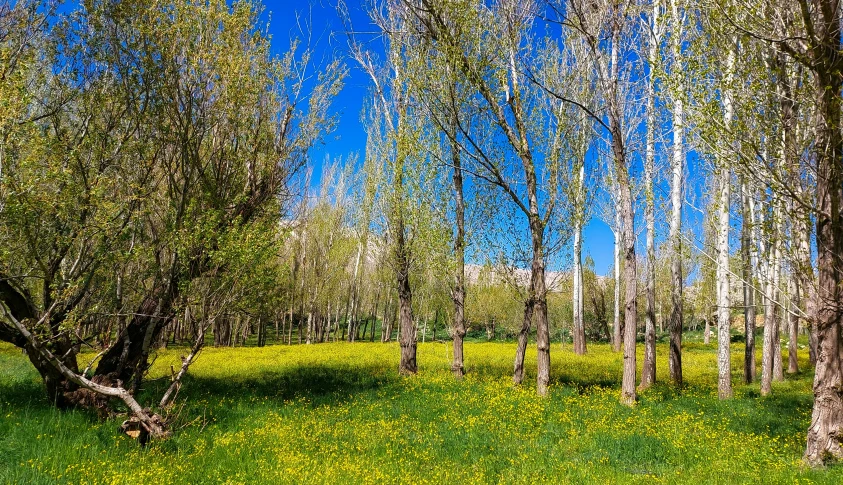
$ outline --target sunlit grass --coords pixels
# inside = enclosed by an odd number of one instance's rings
[[[420,375],[409,378],[397,378],[398,344],[347,343],[205,350],[193,368],[179,401],[186,403],[175,425],[175,437],[144,448],[116,432],[118,421],[100,422],[82,412],[55,412],[43,398],[37,374],[17,350],[0,346],[0,482],[7,483],[398,483],[460,483],[541,482],[545,483],[646,482],[763,483],[804,482],[843,483],[843,466],[817,471],[803,468],[800,461],[811,410],[810,373],[802,373],[775,385],[772,397],[759,398],[756,386],[735,385],[735,399],[724,403],[717,399],[715,345],[688,344],[683,355],[687,387],[680,391],[660,383],[642,395],[634,409],[618,405],[621,357],[605,345],[590,344],[588,356],[578,357],[557,342],[552,347],[552,385],[550,398],[537,398],[533,384],[514,389],[510,376],[514,345],[509,343],[468,343],[465,350],[469,374],[458,383],[449,372],[450,348],[442,342],[419,346]],[[179,358],[178,350],[161,353],[152,371],[155,376],[166,375]],[[733,345],[733,380],[739,384],[743,345]],[[666,378],[666,347],[659,346],[659,380]],[[528,381],[535,376],[535,350],[527,357]],[[147,392],[155,396],[166,383],[152,381]]]

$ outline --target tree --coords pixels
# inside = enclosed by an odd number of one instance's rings
[[[730,163],[721,159],[718,164],[717,237],[717,267],[716,272],[718,339],[718,394],[721,399],[732,398],[731,376],[731,344],[729,260],[730,187],[731,183],[729,167]],[[729,45],[726,64],[723,101],[724,119],[723,123],[727,130],[731,130],[734,113],[732,87],[737,53],[734,39]]]
[[[682,48],[684,28],[684,19],[686,14],[681,7],[679,0],[671,0],[671,46],[673,65],[672,79],[673,83],[673,151],[671,165],[671,176],[670,189],[671,211],[669,232],[671,265],[671,310],[669,323],[670,335],[669,370],[673,383],[682,386],[681,344],[683,321],[682,295],[685,281],[682,276],[681,255],[682,250],[681,229],[683,194],[683,178],[685,167],[684,133],[685,129],[684,109],[685,85],[685,71],[682,61]]]
[[[335,122],[327,110],[346,73],[338,63],[330,64],[318,81],[305,86],[305,77],[314,69],[307,58],[293,50],[280,60],[269,53],[268,39],[259,33],[257,6],[250,2],[187,4],[140,0],[114,8],[107,2],[94,2],[50,22],[41,22],[38,43],[29,39],[24,46],[29,62],[4,67],[35,83],[25,90],[41,98],[24,98],[25,109],[4,123],[2,200],[3,250],[0,256],[0,299],[8,316],[0,325],[0,337],[26,349],[43,378],[51,400],[60,407],[87,405],[123,395],[103,388],[137,390],[164,329],[175,318],[190,283],[232,265],[219,260],[231,235],[278,227],[271,223],[289,199],[290,182],[306,161],[309,150]],[[101,313],[117,321],[117,336],[100,356],[92,377],[82,376],[76,363],[82,330],[103,319]],[[39,72],[59,73],[49,78],[31,75]],[[20,322],[27,332],[8,322]]]
[[[647,80],[646,131],[646,140],[644,174],[646,238],[646,311],[644,360],[639,388],[646,389],[656,382],[656,341],[655,302],[656,298],[655,279],[655,195],[653,189],[653,179],[655,168],[655,133],[657,129],[657,115],[655,106],[656,96],[656,72],[662,33],[662,26],[660,21],[661,9],[660,0],[654,0],[651,9],[648,42],[647,64],[649,69]],[[673,351],[671,350],[671,362],[673,362]],[[681,369],[681,362],[677,368]],[[673,349],[673,341],[670,348]]]
[[[621,402],[632,406],[636,400],[635,382],[636,378],[637,265],[635,245],[634,210],[626,123],[631,112],[627,90],[634,85],[629,82],[629,65],[623,61],[625,35],[632,24],[631,20],[635,14],[631,5],[620,5],[610,2],[584,2],[573,0],[567,4],[567,10],[558,6],[555,12],[566,12],[564,23],[585,42],[605,113],[605,118],[594,116],[595,110],[588,110],[589,114],[607,132],[618,189],[619,203],[618,208],[622,224],[622,232],[625,296],[624,360],[621,396]]]

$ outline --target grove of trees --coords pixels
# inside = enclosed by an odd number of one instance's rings
[[[785,374],[798,372],[798,337],[808,335],[815,401],[803,459],[812,466],[843,457],[843,91],[842,9],[839,0],[767,0],[753,5],[727,0],[376,0],[336,5],[343,47],[326,58],[305,41],[293,40],[285,54],[274,55],[258,1],[89,0],[67,5],[46,0],[0,3],[0,339],[22,349],[41,376],[49,398],[58,408],[88,407],[107,417],[122,403],[147,437],[162,437],[183,377],[205,345],[317,344],[330,341],[398,341],[400,374],[418,373],[417,345],[430,339],[451,343],[453,376],[459,380],[473,365],[466,339],[514,339],[513,384],[523,384],[526,351],[532,337],[537,349],[536,392],[548,395],[552,341],[571,342],[570,351],[585,355],[588,341],[607,341],[624,356],[619,401],[632,406],[645,390],[661,379],[682,390],[683,332],[702,329],[706,344],[717,339],[719,398],[733,397],[730,344],[736,332],[745,346],[742,381],[769,395]],[[334,102],[352,69],[369,83],[363,114],[365,152],[316,161],[316,147],[342,129]],[[159,403],[136,400],[158,348],[183,345],[187,354]],[[586,227],[600,219],[614,233],[611,275],[595,274]],[[656,366],[656,342],[668,340],[668,369]],[[754,355],[757,320],[763,327],[760,372]],[[640,338],[645,361],[635,362]],[[96,355],[83,369],[82,355]]]

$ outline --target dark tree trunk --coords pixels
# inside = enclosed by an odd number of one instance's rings
[[[454,305],[453,357],[452,371],[455,377],[461,377],[465,374],[464,363],[464,349],[463,340],[466,333],[464,308],[465,304],[465,250],[464,213],[463,180],[461,166],[461,159],[458,145],[454,139],[451,144],[451,153],[453,164],[453,178],[456,206],[455,210],[456,230],[454,245],[456,264],[454,286],[452,293],[452,297]]]
[[[524,311],[523,322],[518,337],[514,367],[513,381],[516,385],[520,385],[523,381],[524,373],[524,361],[532,320],[534,307],[532,298],[528,298],[524,305]],[[534,291],[530,288],[530,295]]]
[[[412,294],[410,285],[409,264],[408,255],[406,251],[403,219],[399,219],[397,231],[397,243],[396,247],[399,308],[399,323],[400,333],[399,338],[401,353],[399,368],[399,374],[415,374],[417,370],[416,353],[417,348],[415,324],[413,320],[412,305]]]
[[[634,404],[637,398],[636,391],[636,337],[637,315],[637,265],[635,247],[634,211],[623,130],[621,124],[620,100],[613,96],[618,96],[617,73],[612,76],[613,83],[609,109],[615,172],[618,180],[619,204],[618,210],[621,216],[624,265],[625,302],[623,337],[623,370],[621,396],[621,402],[628,405]]]
[[[547,394],[550,377],[550,344],[545,281],[545,274],[543,237],[544,227],[537,215],[531,225],[533,248],[533,258],[531,272],[531,285],[534,289],[534,305],[533,316],[535,320],[537,349],[537,393],[542,396]]]
[[[807,435],[805,458],[810,464],[820,464],[828,457],[843,459],[843,290],[843,264],[840,259],[843,254],[843,211],[841,211],[843,179],[843,141],[841,137],[841,88],[843,84],[840,21],[840,6],[838,0],[819,0],[820,10],[813,19],[819,42],[812,50],[816,66],[814,71],[816,84],[817,110],[821,117],[816,136],[816,177],[817,189],[816,239],[818,276],[816,318],[817,360],[813,385],[814,401],[811,422]]]
[[[102,376],[108,376],[112,379],[127,383],[131,382],[137,372],[145,372],[145,361],[148,354],[148,343],[157,339],[161,331],[170,319],[172,314],[172,308],[177,292],[177,284],[172,283],[166,286],[159,286],[149,295],[142,302],[120,336],[116,339],[115,343],[102,357],[95,371],[95,375]],[[145,340],[147,345],[145,350]]]

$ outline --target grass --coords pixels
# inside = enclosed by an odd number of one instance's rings
[[[117,432],[118,420],[100,422],[85,412],[56,412],[44,398],[38,376],[20,351],[0,345],[0,483],[511,483],[515,482],[570,483],[620,482],[629,483],[843,483],[843,465],[816,470],[804,468],[800,461],[811,410],[811,372],[800,373],[775,384],[771,397],[760,398],[757,386],[735,386],[735,399],[723,402],[717,400],[715,346],[689,342],[682,358],[688,386],[680,391],[661,383],[643,394],[633,409],[618,404],[622,357],[604,345],[590,344],[588,356],[579,357],[555,343],[552,350],[552,388],[548,399],[535,396],[535,349],[527,354],[528,377],[534,384],[514,389],[510,379],[513,343],[470,343],[465,346],[469,373],[460,383],[449,374],[449,345],[430,342],[419,346],[420,375],[408,378],[397,378],[398,346],[394,343],[347,343],[205,350],[195,365],[179,399],[183,404],[173,438],[142,448]],[[152,374],[164,376],[181,355],[176,350],[161,353]],[[733,344],[733,380],[739,383],[743,346]],[[666,378],[666,346],[659,346],[658,378]],[[150,381],[147,392],[158,396],[166,382]]]

